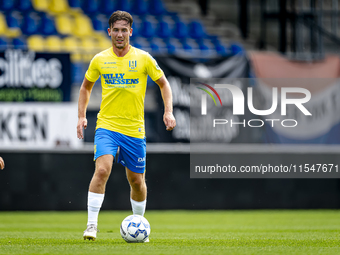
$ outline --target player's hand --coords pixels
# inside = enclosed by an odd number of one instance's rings
[[[0,157],[0,169],[3,170],[5,166],[5,165],[4,161],[2,157]]]
[[[83,139],[84,137],[83,132],[83,128],[86,129],[87,127],[87,119],[84,117],[78,119],[77,130],[77,136],[79,139]]]
[[[164,112],[163,120],[165,124],[167,132],[168,131],[170,131],[174,129],[176,125],[176,121],[174,116],[172,112],[166,112],[165,114]]]

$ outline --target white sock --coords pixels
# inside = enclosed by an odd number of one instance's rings
[[[104,194],[94,193],[89,191],[88,194],[88,221],[87,225],[93,224],[97,226],[98,222],[98,215],[104,199]]]
[[[145,212],[146,204],[146,200],[140,202],[136,201],[135,201],[131,198],[130,198],[133,214],[139,215],[143,216]]]

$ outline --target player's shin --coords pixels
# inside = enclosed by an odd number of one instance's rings
[[[89,225],[93,224],[97,226],[98,222],[98,215],[104,199],[104,194],[100,194],[91,192],[88,192],[88,221],[87,225],[89,226]]]

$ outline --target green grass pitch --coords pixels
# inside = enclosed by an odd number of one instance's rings
[[[150,243],[134,244],[128,244],[120,236],[119,227],[122,220],[132,212],[128,211],[101,211],[99,218],[99,231],[96,241],[84,241],[81,237],[86,224],[87,212],[0,212],[0,254],[133,254],[137,255],[142,254],[300,254],[340,254],[340,210],[248,210],[246,211],[147,211],[145,215],[151,225]]]

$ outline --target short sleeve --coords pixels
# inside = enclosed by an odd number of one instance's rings
[[[156,60],[149,54],[147,54],[146,59],[146,65],[147,73],[151,78],[154,82],[155,81],[162,77],[164,74],[162,70],[158,65]]]
[[[97,63],[98,59],[97,54],[91,61],[88,69],[85,75],[86,79],[90,81],[90,82],[94,82],[98,79],[100,75]]]

